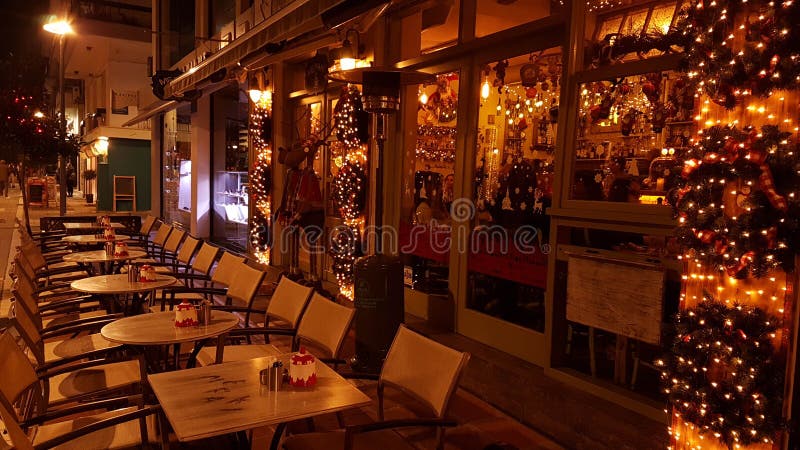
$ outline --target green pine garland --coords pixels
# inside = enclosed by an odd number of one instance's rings
[[[781,323],[779,319],[758,308],[740,305],[729,306],[708,297],[696,307],[679,313],[674,321],[675,333],[669,355],[656,363],[662,370],[662,387],[675,411],[680,414],[680,420],[695,424],[703,435],[716,437],[730,448],[763,442],[771,443],[783,426],[782,415],[784,380],[784,362],[776,356],[773,341]]]
[[[797,26],[800,21],[800,4],[795,0],[693,0],[683,12],[677,27],[687,36],[684,70],[701,81],[704,89],[713,101],[728,108],[734,108],[740,96],[749,94],[764,97],[779,89],[797,89],[800,84],[800,30]]]
[[[681,221],[676,233],[681,243],[694,252],[694,256],[711,262],[730,275],[743,278],[749,274],[760,278],[776,267],[790,272],[794,267],[794,256],[800,249],[800,155],[796,143],[789,139],[789,133],[780,131],[777,126],[763,126],[760,133],[753,129],[743,130],[726,126],[716,126],[703,131],[701,139],[687,154],[683,176],[673,194],[674,213]],[[738,181],[741,192],[737,195],[744,196],[745,187],[751,189],[742,203],[751,209],[734,217],[724,209],[724,197],[734,190]],[[766,176],[773,180],[775,189],[771,192],[762,188]]]

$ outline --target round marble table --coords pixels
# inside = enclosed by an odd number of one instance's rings
[[[71,253],[63,256],[64,261],[77,263],[83,267],[91,274],[95,274],[96,272],[93,267],[94,263],[100,266],[99,274],[108,274],[114,272],[113,264],[117,262],[141,258],[146,256],[146,252],[138,250],[129,250],[127,255],[123,256],[115,255],[109,255],[103,250],[86,251]]]
[[[163,311],[122,318],[104,326],[100,332],[103,337],[111,342],[135,346],[173,346],[173,368],[179,368],[180,343],[195,342],[195,348],[188,362],[188,366],[193,366],[197,354],[207,340],[224,334],[239,325],[239,317],[229,312],[219,311],[213,311],[208,325],[200,325],[192,327],[176,327],[174,323],[175,311]],[[150,352],[148,359],[148,365],[152,371],[159,371],[167,367],[169,358],[165,358],[161,361]]]
[[[113,241],[122,241],[130,239],[130,236],[117,234],[114,239],[108,239],[104,237],[95,235],[72,235],[63,237],[62,240],[68,243],[81,244],[96,244],[108,242]]]
[[[213,311],[209,325],[200,325],[192,327],[178,327],[174,325],[175,311],[163,311],[122,318],[106,325],[101,330],[101,335],[106,339],[115,343],[143,346],[176,344],[204,339],[217,336],[234,328],[238,325],[239,319],[236,315],[223,311]]]
[[[111,296],[121,294],[133,294],[133,307],[138,308],[131,311],[132,313],[141,312],[144,306],[144,301],[148,294],[158,289],[174,284],[177,280],[175,277],[162,274],[158,274],[155,281],[142,282],[138,281],[132,282],[128,280],[128,274],[123,274],[101,275],[72,281],[70,285],[72,289],[86,293]],[[128,310],[128,303],[126,299],[124,303],[124,311],[127,316]]]
[[[87,293],[104,295],[136,293],[148,292],[174,284],[177,279],[172,276],[162,274],[158,274],[156,280],[152,281],[144,282],[137,281],[133,282],[129,281],[127,274],[114,274],[112,275],[102,275],[73,281],[70,286],[74,290]]]

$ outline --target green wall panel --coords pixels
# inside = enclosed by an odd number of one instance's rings
[[[137,204],[136,211],[150,210],[151,206],[151,195],[150,142],[145,140],[122,139],[112,138],[109,143],[109,148],[107,160],[108,164],[98,164],[98,185],[97,206],[98,210],[113,211],[113,176],[135,176]],[[130,201],[118,201],[118,211],[130,211],[132,206]]]

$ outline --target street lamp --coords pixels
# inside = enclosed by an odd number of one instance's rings
[[[59,36],[59,84],[60,106],[59,129],[62,141],[66,141],[65,95],[64,86],[65,70],[64,51],[65,35],[72,32],[72,28],[68,22],[63,20],[49,22],[43,26],[44,30]],[[64,162],[62,153],[59,152],[58,157],[60,189],[60,197],[59,214],[62,216],[66,215],[66,186],[67,180],[66,167]]]

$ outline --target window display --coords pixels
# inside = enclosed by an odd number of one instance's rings
[[[489,64],[483,68],[478,123],[478,143],[475,155],[475,168],[472,193],[476,214],[470,241],[468,262],[470,294],[467,301],[468,308],[538,331],[544,331],[547,263],[546,244],[550,221],[545,214],[552,197],[553,167],[560,87],[561,63],[561,49],[551,49]]]
[[[672,72],[657,72],[625,77],[617,80],[592,82],[580,85],[580,100],[571,198],[578,200],[594,200],[659,205],[670,204],[670,191],[675,188],[681,173],[683,156],[695,133],[694,110],[694,90],[686,77]]]
[[[414,146],[405,160],[407,175],[404,179],[404,212],[400,226],[400,243],[406,266],[411,272],[411,288],[432,294],[447,292],[451,209],[454,199],[454,174],[459,78],[459,73],[438,74],[435,82],[428,85],[420,85],[418,89],[417,134]]]
[[[215,211],[228,222],[246,225],[248,220],[248,198],[247,185],[248,176],[248,172],[230,171],[232,172],[217,171],[215,179],[215,185],[218,189],[215,194]]]
[[[212,94],[214,128],[222,132],[212,134],[212,166],[214,170],[214,176],[212,180],[212,224],[211,235],[214,242],[230,247],[238,251],[247,250],[249,231],[249,202],[248,175],[249,147],[247,123],[249,99],[245,91],[232,86]]]
[[[190,112],[188,107],[167,112],[164,116],[164,124],[162,141],[164,146],[162,159],[163,163],[162,176],[162,205],[164,219],[169,223],[179,223],[188,227],[190,223],[192,184],[190,138]]]

